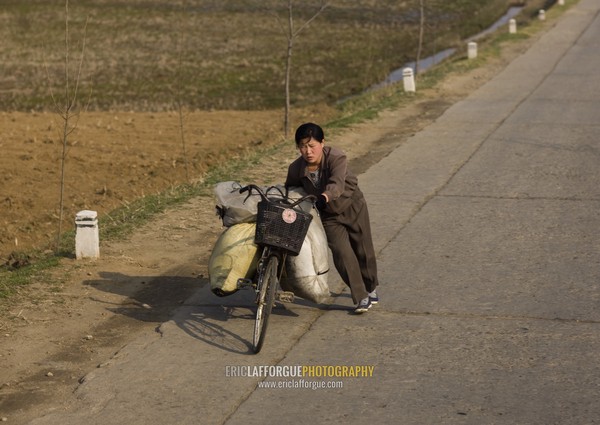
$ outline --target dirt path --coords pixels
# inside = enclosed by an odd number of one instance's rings
[[[53,275],[59,283],[54,289],[42,284],[31,286],[9,306],[8,314],[0,319],[0,416],[13,424],[22,424],[51,410],[62,409],[81,378],[93,368],[99,367],[142,332],[152,332],[193,292],[207,284],[207,260],[214,242],[222,229],[214,211],[213,198],[197,198],[178,209],[162,214],[127,240],[101,244],[101,259],[94,261],[80,261],[65,259]],[[527,48],[535,39],[530,39],[506,46],[501,57],[465,74],[449,76],[434,89],[421,93],[419,99],[409,106],[383,113],[377,120],[355,126],[329,139],[328,143],[344,148],[352,160],[351,165],[356,172],[363,172],[413,134],[434,120],[455,102],[463,98],[504,68],[507,63]],[[256,170],[257,180],[279,182],[285,178],[286,164],[296,155],[292,146],[289,150],[272,155],[267,175],[262,168]],[[240,132],[247,117],[240,117]]]

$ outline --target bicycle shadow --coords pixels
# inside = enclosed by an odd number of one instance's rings
[[[254,292],[242,290],[226,297],[218,297],[211,293],[209,289],[205,287],[198,291],[192,299],[188,300],[186,309],[172,319],[176,325],[188,335],[207,344],[226,351],[239,354],[254,355],[252,341],[256,308],[254,302]],[[299,314],[287,306],[291,304],[276,301],[271,313],[271,320],[277,317],[299,317]]]
[[[216,297],[207,286],[196,293],[195,297],[186,303],[188,308],[173,320],[186,334],[202,342],[225,351],[245,355],[254,355],[252,343],[255,315],[254,292],[250,290],[241,290],[231,295],[224,297]],[[271,320],[277,320],[277,317],[299,317],[302,313],[302,309],[313,308],[325,311],[331,311],[335,310],[352,312],[354,308],[334,303],[338,297],[344,298],[350,296],[344,293],[338,294],[333,294],[327,303],[319,304],[297,297],[291,303],[276,301],[271,314]],[[299,310],[295,310],[294,307],[303,307]]]
[[[137,276],[114,272],[100,272],[98,279],[87,280],[82,283],[99,291],[127,297],[126,301],[117,302],[104,299],[93,294],[89,296],[95,301],[105,304],[108,311],[140,321],[157,323],[158,328],[167,321],[173,321],[179,329],[197,340],[222,350],[240,354],[253,354],[252,345],[252,337],[255,314],[254,293],[250,290],[241,290],[227,297],[218,297],[211,292],[208,279],[203,277],[181,276]],[[300,316],[293,308],[297,306],[320,309],[324,311],[341,310],[350,312],[352,308],[334,303],[337,298],[350,296],[344,293],[332,293],[330,298],[326,303],[318,304],[298,297],[291,303],[276,302],[272,311],[272,317],[282,316],[295,317]]]
[[[234,353],[243,354],[252,354],[252,344],[250,339],[246,335],[242,335],[239,331],[235,331],[220,322],[229,322],[239,320],[244,322],[246,327],[250,329],[251,324],[254,320],[254,313],[249,309],[245,309],[233,306],[229,307],[214,305],[216,306],[206,306],[192,309],[181,317],[174,319],[175,324],[188,335],[199,341],[222,350]],[[239,325],[234,328],[239,329]]]

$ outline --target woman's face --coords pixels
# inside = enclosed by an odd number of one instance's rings
[[[306,139],[301,142],[298,147],[301,155],[308,164],[312,166],[320,166],[323,152],[324,141],[320,142],[312,138],[310,139]]]

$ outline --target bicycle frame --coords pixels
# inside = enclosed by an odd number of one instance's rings
[[[261,349],[265,338],[268,321],[274,302],[277,289],[285,267],[285,261],[288,254],[288,249],[295,249],[298,247],[290,248],[290,245],[274,245],[264,242],[261,256],[258,262],[255,278],[252,283],[256,296],[255,301],[257,305],[255,320],[253,343],[253,349],[254,353],[258,353]],[[286,194],[279,192],[283,200],[286,204],[286,212],[308,199],[316,200],[313,195],[307,195],[294,202],[289,202],[286,189]],[[261,195],[263,201],[276,203],[270,200],[260,188],[254,185],[250,185],[240,189],[240,193],[255,190]]]
[[[281,280],[285,267],[285,262],[287,255],[285,250],[275,247],[269,246],[265,246],[262,251],[262,253],[257,265],[257,273],[256,271],[257,278],[254,284],[254,290],[258,293],[260,289],[259,287],[261,283],[261,274],[264,273],[264,269],[268,260],[272,256],[277,256],[279,262],[279,266],[277,272],[277,283]]]

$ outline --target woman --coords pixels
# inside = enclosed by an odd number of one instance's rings
[[[333,147],[325,146],[324,133],[321,127],[313,123],[305,123],[296,130],[295,141],[301,156],[289,165],[285,187],[303,187],[305,191],[318,197],[316,205],[320,212],[322,222],[326,232],[329,247],[332,252],[335,266],[343,280],[350,287],[356,313],[364,313],[374,304],[378,302],[376,288],[378,284],[376,258],[373,246],[367,206],[363,195],[358,186],[357,177],[348,170],[346,157],[342,150]]]

